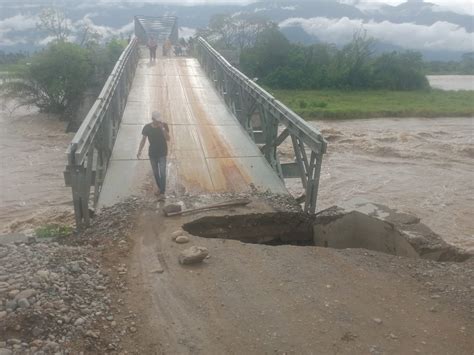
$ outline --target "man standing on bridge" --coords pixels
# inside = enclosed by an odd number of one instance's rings
[[[166,168],[168,148],[167,143],[170,139],[168,125],[163,120],[159,111],[152,112],[152,122],[144,126],[142,133],[142,139],[140,143],[137,158],[140,159],[141,153],[147,139],[148,137],[149,145],[149,157],[158,190],[155,194],[159,197],[159,201],[165,199],[166,181]]]

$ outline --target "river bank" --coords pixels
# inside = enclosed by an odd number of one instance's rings
[[[445,91],[437,89],[424,91],[388,91],[384,90],[360,91],[326,90],[269,90],[272,94],[302,117],[308,120],[325,119],[348,119],[394,117],[474,117],[474,91]]]

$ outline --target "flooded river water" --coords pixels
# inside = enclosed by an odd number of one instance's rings
[[[464,248],[474,250],[474,144],[474,118],[442,118],[434,119],[412,118],[395,119],[383,118],[378,119],[312,122],[321,130],[330,144],[324,160],[320,188],[319,209],[359,197],[417,215],[426,224],[448,241]],[[64,133],[64,123],[32,110],[19,109],[10,116],[6,110],[0,111],[0,231],[12,231],[37,225],[46,220],[71,220],[71,190],[65,187],[62,173],[65,166],[65,150],[73,135]]]
[[[355,198],[361,198],[417,215],[424,222],[447,241],[474,251],[474,146],[473,142],[474,130],[474,118],[443,118],[433,119],[411,118],[395,119],[383,118],[376,119],[337,121],[323,121],[311,123],[320,128],[328,143],[328,152],[324,158],[320,186],[318,209],[325,208]]]
[[[29,228],[39,224],[46,220],[59,220],[70,217],[71,211],[71,196],[70,189],[66,188],[62,174],[65,167],[65,150],[73,135],[64,133],[64,122],[59,122],[57,118],[41,114],[34,109],[19,108],[11,114],[4,107],[0,111],[0,227],[1,231],[8,232]]]

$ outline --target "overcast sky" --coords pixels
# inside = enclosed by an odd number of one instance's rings
[[[103,3],[107,2],[114,3],[126,2],[130,3],[145,2],[171,3],[178,4],[188,4],[190,5],[199,3],[200,4],[206,3],[211,4],[248,4],[256,1],[248,0],[145,0],[141,1],[133,0],[97,0]],[[438,5],[444,8],[450,9],[454,11],[474,14],[474,0],[431,0],[426,2],[430,2]],[[371,5],[376,4],[381,4],[397,5],[407,1],[405,0],[334,0],[340,2],[353,4],[356,3],[366,3]],[[11,2],[11,0],[0,0],[0,4],[3,1],[7,1]],[[49,0],[38,0],[42,2],[46,2]],[[80,0],[78,0],[79,4]]]
[[[445,21],[438,21],[432,24],[402,23],[394,23],[387,20],[381,21],[343,18],[310,17],[300,18],[292,15],[289,10],[287,19],[279,23],[282,28],[289,27],[300,27],[309,34],[314,36],[323,41],[340,45],[350,41],[354,32],[363,28],[367,31],[368,35],[385,43],[407,49],[436,51],[443,50],[455,52],[469,52],[474,50],[474,33],[459,25]],[[83,17],[68,21],[72,41],[85,25],[100,35],[102,39],[106,40],[115,36],[127,36],[132,32],[134,27],[133,22],[116,24],[114,28],[108,26],[102,21],[98,20],[99,11],[94,9],[101,7],[102,11],[120,4],[161,3],[170,3],[190,5],[200,3],[216,4],[233,3],[245,4],[254,1],[244,0],[96,0],[0,0],[0,13],[2,4],[7,4],[16,8],[28,8],[27,4],[34,5],[74,4],[87,9]],[[33,36],[36,45],[44,45],[51,41],[51,37],[39,38],[31,35],[36,31],[36,25],[38,21],[38,13],[25,11],[0,19],[0,49],[6,49],[18,45],[27,45]],[[442,9],[473,14],[473,0],[430,0]],[[376,4],[385,4],[396,5],[406,1],[400,0],[385,0],[381,1],[363,0],[332,0],[357,6],[362,9],[369,10],[376,8]],[[195,28],[180,28],[181,36],[186,37],[194,33]],[[420,2],[422,0],[408,0]]]

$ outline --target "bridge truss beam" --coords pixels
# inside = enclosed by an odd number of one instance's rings
[[[203,38],[199,38],[197,48],[198,58],[202,67],[213,82],[217,90],[224,100],[226,104],[252,138],[256,144],[263,144],[261,150],[266,159],[275,172],[281,179],[299,177],[305,192],[305,212],[315,213],[318,193],[322,159],[326,152],[327,144],[320,132],[309,125],[300,117],[233,66],[209,44]],[[281,163],[278,154],[278,148],[287,138],[291,139],[295,159],[294,163]]]

